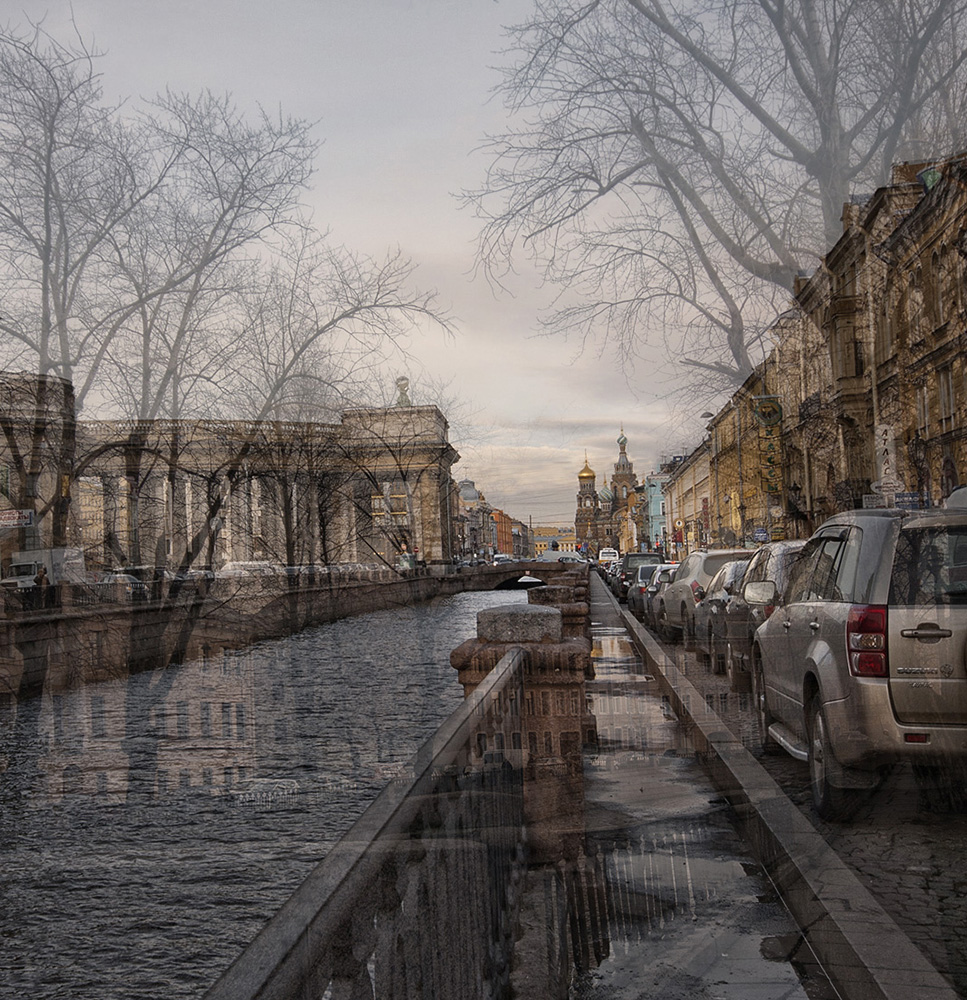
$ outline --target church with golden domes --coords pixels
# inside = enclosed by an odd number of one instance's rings
[[[584,466],[578,474],[579,486],[575,519],[575,533],[578,546],[594,556],[601,548],[612,547],[623,553],[638,550],[636,501],[638,481],[633,466],[626,453],[627,439],[622,431],[617,440],[619,453],[609,485],[603,486],[599,492],[596,488],[596,473],[590,468],[586,454]]]

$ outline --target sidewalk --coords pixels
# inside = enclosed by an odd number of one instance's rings
[[[529,871],[522,923],[525,929],[514,979],[515,995],[521,999],[567,997],[571,1000],[775,1000],[834,1000],[835,996],[761,867],[734,831],[731,809],[712,784],[690,739],[661,692],[657,674],[645,670],[619,612],[596,576],[592,576],[592,625],[595,677],[585,688],[597,730],[597,747],[584,750],[584,815],[573,820],[580,851],[554,868]]]
[[[772,886],[733,829],[730,809],[709,780],[685,731],[661,694],[656,676],[645,670],[617,610],[603,589],[592,593],[595,680],[587,686],[597,724],[600,753],[586,758],[587,853],[600,861],[613,909],[610,914],[610,955],[596,968],[579,975],[571,996],[593,1000],[649,997],[730,1000],[763,1000],[835,997]]]

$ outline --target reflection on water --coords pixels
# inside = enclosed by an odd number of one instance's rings
[[[462,692],[449,662],[450,650],[475,633],[477,609],[527,600],[523,593],[467,593],[447,600],[349,619],[225,655],[42,697],[7,707],[0,721],[0,856],[4,871],[0,923],[5,945],[0,994],[101,999],[199,996],[419,746],[462,701]]]

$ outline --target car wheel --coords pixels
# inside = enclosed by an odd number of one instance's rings
[[[764,754],[777,754],[780,748],[771,738],[768,731],[774,720],[769,710],[767,701],[762,664],[758,650],[754,648],[752,652],[750,668],[752,690],[759,745]]]
[[[750,673],[742,669],[740,658],[734,654],[732,644],[728,643],[725,658],[725,669],[728,677],[730,692],[749,693],[752,689]]]
[[[855,811],[860,799],[859,792],[855,789],[842,788],[834,784],[834,776],[841,769],[836,763],[831,750],[824,710],[818,695],[814,695],[809,704],[807,716],[808,744],[808,761],[813,802],[817,814],[824,820],[844,820],[850,818]]]

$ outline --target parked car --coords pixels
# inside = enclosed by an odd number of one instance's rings
[[[137,602],[148,601],[149,589],[147,585],[130,573],[110,572],[103,575],[100,582],[116,589],[116,593],[122,596],[126,601]]]
[[[780,599],[788,580],[790,570],[801,552],[806,540],[785,540],[764,544],[749,562],[742,578],[736,586],[726,605],[723,624],[724,630],[725,666],[732,691],[747,692],[751,690],[751,678],[749,667],[752,645],[756,630],[773,611],[776,605],[751,604],[745,599],[744,589],[750,583],[773,579]]]
[[[678,563],[663,563],[656,568],[644,600],[644,623],[657,632],[658,624],[658,612],[663,594],[671,582],[678,567]]]
[[[941,510],[924,512],[871,508],[834,515],[809,539],[791,573],[782,604],[756,631],[751,660],[754,698],[764,745],[775,743],[809,764],[813,802],[818,815],[828,819],[848,818],[861,795],[875,788],[885,771],[898,762],[909,761],[926,800],[932,805],[962,800],[967,767],[967,511]],[[747,584],[746,601],[774,605],[779,597],[774,580]]]
[[[280,575],[284,573],[284,568],[280,565],[267,561],[228,561],[216,573],[216,577],[234,577],[238,578],[253,577],[260,577]]]
[[[750,559],[755,550],[743,549],[694,550],[678,565],[674,578],[662,595],[658,611],[657,631],[668,642],[681,637],[687,640],[694,636],[694,616],[695,606],[703,597],[708,584],[717,571],[726,563],[738,559]]]
[[[640,621],[653,626],[654,622],[651,607],[652,598],[659,592],[663,585],[659,578],[664,570],[666,574],[666,583],[671,579],[670,573],[676,568],[676,564],[661,563],[657,565],[645,564],[638,567],[635,580],[629,588],[627,598],[628,610]]]
[[[749,559],[739,559],[725,563],[711,579],[702,598],[696,605],[694,611],[694,630],[696,649],[715,674],[726,673],[726,657],[725,620],[726,606],[749,563]]]
[[[662,562],[662,556],[655,552],[635,552],[626,554],[620,559],[611,582],[611,589],[620,602],[627,599],[628,589],[638,567],[644,565],[656,566]]]

